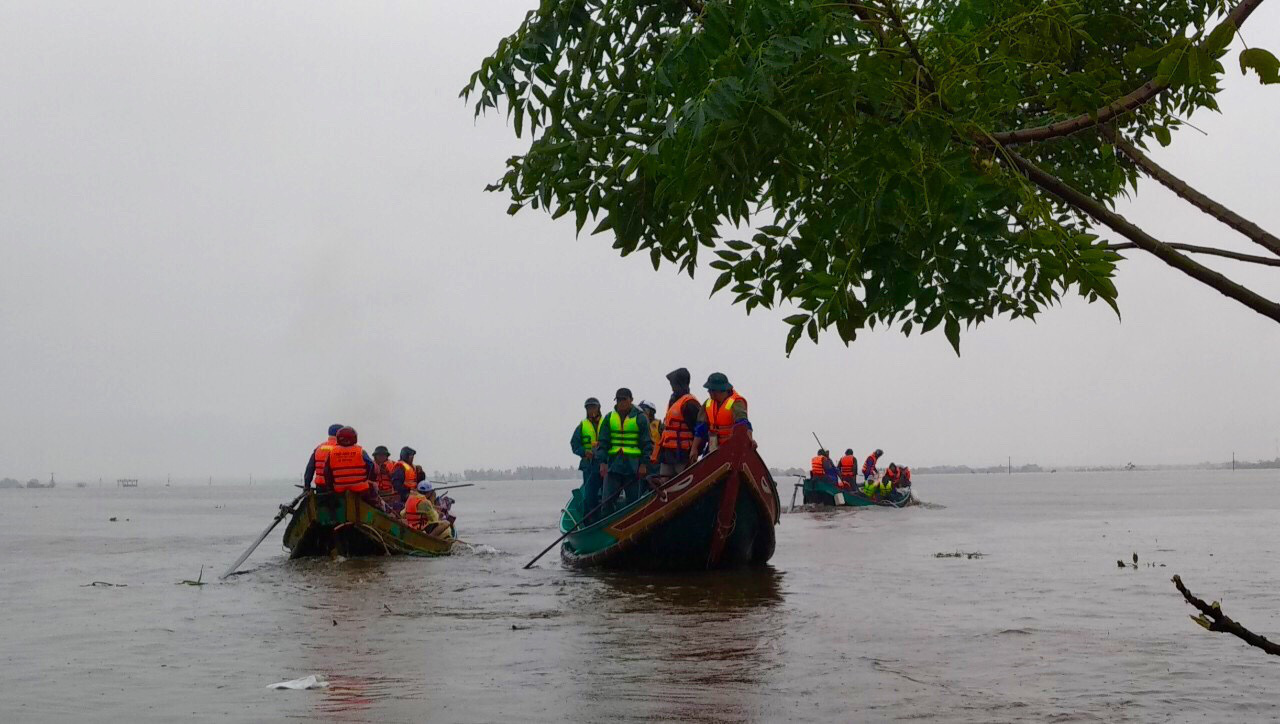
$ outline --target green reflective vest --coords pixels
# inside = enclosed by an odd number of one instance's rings
[[[609,427],[611,435],[611,445],[608,451],[610,455],[620,454],[636,457],[641,456],[640,439],[640,431],[637,421],[639,417],[631,416],[623,418],[615,411],[611,411],[608,417]]]
[[[588,451],[594,449],[598,440],[600,421],[593,423],[589,418],[582,420],[581,427],[581,439],[584,450]]]

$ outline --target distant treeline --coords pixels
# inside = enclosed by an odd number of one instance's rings
[[[581,474],[576,467],[522,466],[512,469],[465,469],[462,477],[467,480],[559,480],[578,479]]]
[[[33,478],[28,480],[25,485],[16,479],[7,477],[0,480],[0,489],[29,488],[51,488],[56,486],[52,480],[48,483],[42,483],[37,479]]]

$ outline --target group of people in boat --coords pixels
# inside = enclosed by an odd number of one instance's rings
[[[655,406],[646,400],[634,405],[632,391],[624,386],[616,391],[612,411],[603,416],[600,401],[593,396],[584,401],[585,417],[574,429],[570,439],[571,450],[578,458],[583,480],[582,489],[583,509],[588,521],[606,517],[620,507],[636,501],[651,487],[656,489],[661,481],[679,474],[706,453],[713,451],[737,430],[751,438],[752,430],[746,400],[737,392],[724,373],[712,373],[704,384],[709,399],[703,402],[690,392],[691,373],[685,368],[678,368],[665,376],[672,390],[665,413],[660,421]]]
[[[399,517],[410,527],[441,537],[453,537],[455,517],[450,512],[454,501],[448,495],[439,495],[420,465],[415,464],[416,450],[407,446],[401,448],[398,460],[392,462],[387,446],[378,445],[371,456],[358,444],[358,433],[351,427],[339,424],[329,426],[327,439],[316,446],[308,461],[303,475],[304,490],[338,493],[353,492],[371,505],[391,515]]]
[[[896,489],[905,489],[911,487],[911,473],[910,468],[891,462],[883,472],[877,468],[884,451],[877,449],[866,458],[861,468],[864,482],[859,489],[864,494],[870,497],[886,497]],[[846,450],[838,463],[834,462],[826,449],[819,449],[816,456],[812,459],[810,477],[815,480],[829,480],[842,490],[852,490],[857,486],[858,468],[858,459],[851,448]]]

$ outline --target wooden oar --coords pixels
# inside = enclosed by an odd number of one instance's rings
[[[427,481],[433,483],[433,491],[437,491],[460,488],[474,486],[474,483],[461,484],[443,485],[438,486],[432,481]]]
[[[295,507],[303,498],[306,494],[305,490],[288,505],[281,505],[280,510],[271,523],[247,550],[220,576],[218,580],[222,580],[233,574],[240,565],[249,557],[285,516],[293,512]]]
[[[796,483],[793,492],[793,497],[791,503],[790,512],[794,512],[796,496],[799,490],[803,487],[803,483]]]
[[[528,569],[554,547],[570,535],[578,530],[590,519],[592,515],[599,511],[606,505],[611,503],[625,491],[625,486],[620,486],[618,490],[585,515],[582,522],[578,523],[554,541],[524,566],[523,569]]]

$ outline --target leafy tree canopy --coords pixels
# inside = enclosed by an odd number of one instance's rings
[[[788,352],[802,335],[831,330],[847,343],[876,323],[926,332],[940,326],[958,352],[960,329],[999,315],[1031,318],[1069,293],[1116,306],[1115,266],[1122,256],[1095,233],[1099,222],[1119,231],[1126,222],[1110,209],[1146,170],[1127,151],[1170,142],[1174,131],[1198,109],[1215,109],[1226,49],[1259,0],[1228,7],[1220,0],[708,0],[543,0],[472,77],[463,95],[476,94],[476,112],[505,107],[517,136],[532,138],[527,152],[509,159],[506,172],[490,189],[510,194],[513,214],[526,207],[574,217],[579,231],[612,232],[621,255],[645,251],[657,269],[665,260],[692,276],[700,261],[718,272],[714,290],[726,289],[749,311],[789,301],[801,311],[789,318]],[[1280,308],[1135,228],[1119,233],[1184,272],[1280,321]],[[1280,63],[1264,49],[1242,52],[1238,61],[1265,82],[1280,81]]]

